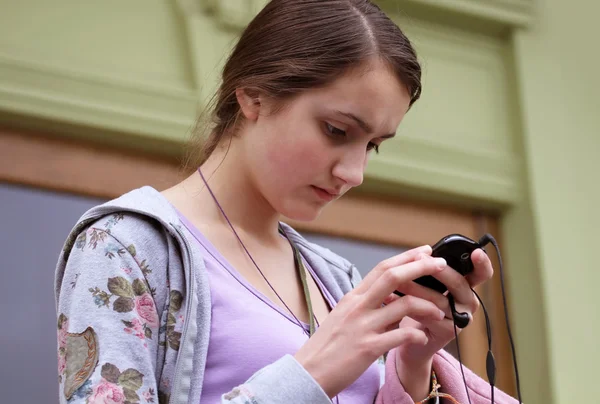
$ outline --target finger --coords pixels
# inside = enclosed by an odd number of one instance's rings
[[[492,263],[487,254],[481,249],[475,249],[471,255],[471,259],[473,263],[474,267],[474,271],[468,275],[467,274],[467,279],[472,288],[492,278],[494,272]]]
[[[461,303],[466,305],[469,307],[474,307],[474,303],[475,297],[471,290],[471,286],[466,278],[450,266],[446,266],[441,270],[433,275],[435,278],[445,285],[449,292],[454,298],[457,303]]]
[[[403,284],[425,275],[433,275],[446,267],[446,261],[442,258],[428,258],[410,262],[403,265],[391,268],[381,274],[367,291],[364,293],[366,306],[374,308],[380,307],[386,297]]]
[[[409,295],[430,301],[436,305],[439,309],[443,311],[448,318],[452,318],[450,307],[447,296],[444,295],[432,289],[413,282],[409,282],[400,286],[397,290],[405,295]],[[387,305],[396,300],[399,296],[393,293],[383,302]]]
[[[427,335],[424,331],[413,328],[396,328],[379,335],[377,344],[382,351],[386,352],[392,349],[405,344],[420,345],[425,346],[429,340]]]
[[[452,320],[453,322],[453,317],[449,301],[447,296],[439,293],[429,288],[424,287],[413,282],[416,286],[415,289],[403,287],[399,290],[405,295],[411,295],[431,301],[441,310],[445,313],[445,319]],[[470,318],[469,324],[473,319],[473,314],[479,309],[480,305],[478,300],[473,303],[476,307],[467,307],[466,305],[459,303],[455,303],[455,308],[458,313],[467,313]],[[383,304],[386,306],[403,297],[393,293],[385,299]]]
[[[430,338],[441,341],[444,346],[455,338],[454,328],[455,328],[453,320],[449,319],[445,319],[440,321],[429,321],[425,320],[419,321],[421,327],[427,329],[430,335]],[[456,335],[459,335],[462,330],[456,326]],[[401,322],[401,328],[404,326]]]
[[[412,296],[406,296],[393,302],[389,305],[378,310],[374,314],[372,318],[373,326],[380,330],[388,329],[391,324],[397,324],[405,317],[409,317],[418,321],[422,320],[431,321],[440,321],[445,317],[445,313],[441,310],[433,303],[427,300]]]
[[[401,292],[402,294],[415,296],[432,302],[445,313],[445,317],[449,319],[453,318],[449,302],[448,297],[432,289],[413,282],[409,282],[398,287],[397,291]],[[472,319],[473,315],[479,308],[479,302],[469,289],[466,296],[468,296],[468,301],[464,303],[455,298],[455,309],[460,313],[467,313]],[[395,292],[385,298],[384,304],[387,305],[400,298]],[[469,288],[468,283],[465,283],[464,277],[461,279],[457,277],[457,281],[463,283],[462,288]]]
[[[388,305],[396,300],[401,298],[402,296],[397,295],[396,293],[392,293],[385,298],[383,302],[383,305]]]
[[[382,261],[369,272],[355,289],[359,293],[365,293],[377,279],[386,271],[394,267],[400,266],[416,260],[423,254],[430,255],[432,251],[431,246],[425,245],[404,252],[398,255],[394,256]]]

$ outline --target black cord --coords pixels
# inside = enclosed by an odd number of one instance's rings
[[[499,247],[493,236],[487,233],[479,240],[479,243],[482,247],[489,243],[493,245],[496,251],[499,263],[501,286],[503,304],[505,317],[505,321],[510,342],[515,374],[517,391],[519,403],[522,403],[522,400],[520,386],[520,381],[516,356],[516,352],[512,335],[508,314],[508,310],[504,283],[503,266],[502,260]],[[489,358],[489,352],[488,354],[488,360]]]
[[[508,316],[508,310],[507,306],[503,275],[503,266],[501,256],[497,242],[490,234],[486,234],[479,240],[479,244],[482,248],[490,242],[495,247],[498,258],[500,270],[500,276],[506,326],[510,342],[516,381],[519,403],[522,403],[520,387],[520,382],[516,357],[516,353]],[[494,404],[495,396],[495,388],[496,370],[495,359],[492,350],[492,331],[488,313],[482,300],[472,287],[471,289],[479,301],[484,312],[488,345],[488,350],[486,358],[486,371],[491,390],[491,403]],[[457,355],[469,404],[471,404],[471,401],[467,385],[460,353],[460,346],[458,342],[458,334],[455,314],[456,310],[454,298],[451,294],[448,294],[449,303],[453,316],[455,338],[457,346]]]
[[[495,373],[496,369],[495,364],[495,360],[492,351],[492,335],[490,322],[489,318],[488,313],[482,300],[475,290],[471,288],[472,291],[478,299],[483,310],[486,323],[486,329],[488,344],[488,352],[486,358],[486,371],[488,379],[491,389],[491,403],[494,404],[495,382]]]
[[[455,336],[457,351],[458,360],[460,365],[461,372],[469,404],[471,404],[471,401],[467,385],[462,361],[460,353],[460,345],[458,339],[456,320],[453,320],[454,323],[453,326]],[[450,294],[448,294],[449,303],[452,313],[456,312],[454,297]]]

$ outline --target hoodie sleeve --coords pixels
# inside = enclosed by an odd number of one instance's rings
[[[469,400],[465,391],[465,386],[460,368],[460,363],[450,354],[441,349],[434,357],[433,366],[432,389],[430,395],[416,404],[442,403],[467,403]],[[406,393],[396,374],[396,360],[395,349],[388,354],[385,366],[385,382],[382,386],[376,401],[377,404],[415,404],[410,395]],[[491,391],[489,383],[473,373],[468,368],[464,367],[465,378],[469,393],[471,404],[488,404],[491,399]],[[519,402],[505,393],[495,388],[494,402],[498,404],[515,404]]]
[[[103,403],[107,402],[124,403],[166,402],[163,397],[168,386],[160,385],[156,377],[161,373],[156,363],[178,347],[177,316],[183,300],[182,294],[166,296],[166,289],[151,275],[153,270],[165,264],[166,246],[159,243],[164,237],[153,237],[150,245],[142,234],[155,234],[159,230],[140,227],[150,225],[137,218],[117,214],[100,220],[80,232],[64,266],[63,274],[57,287],[59,397],[61,404]],[[160,327],[162,317],[167,327]]]
[[[304,368],[290,355],[286,355],[276,362],[261,369],[257,372],[242,385],[235,388],[222,396],[221,404],[277,404],[300,403],[323,404],[331,404],[332,400],[327,395],[320,386]]]

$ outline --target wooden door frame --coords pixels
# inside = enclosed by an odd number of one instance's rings
[[[146,185],[162,190],[178,182],[187,175],[175,159],[170,159],[83,142],[79,142],[43,133],[37,133],[0,126],[0,182],[23,185],[49,190],[108,199],[114,198],[133,189]],[[286,221],[298,230],[410,248],[421,245],[434,243],[442,237],[451,233],[460,233],[473,238],[486,232],[493,233],[501,244],[502,237],[499,233],[499,218],[480,214],[470,211],[420,203],[355,194],[348,194],[323,211],[319,218],[311,222]],[[516,391],[502,305],[499,275],[497,270],[493,280],[478,289],[490,314],[493,330],[494,351],[497,363],[497,387],[513,395]],[[483,312],[475,317],[475,322],[461,333],[459,340],[463,364],[485,379],[485,357],[487,350],[487,342]],[[496,270],[498,265],[496,254],[491,254]]]

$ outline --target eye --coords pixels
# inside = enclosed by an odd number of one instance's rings
[[[325,124],[325,128],[326,130],[328,135],[337,136],[342,136],[342,137],[346,136],[346,132],[345,131],[334,126],[326,122]]]
[[[334,137],[346,137],[347,132],[334,126],[329,123],[325,122],[325,129],[327,133],[327,135]],[[381,146],[373,142],[369,142],[367,146],[367,151],[375,150],[375,153],[379,153],[379,147]]]

